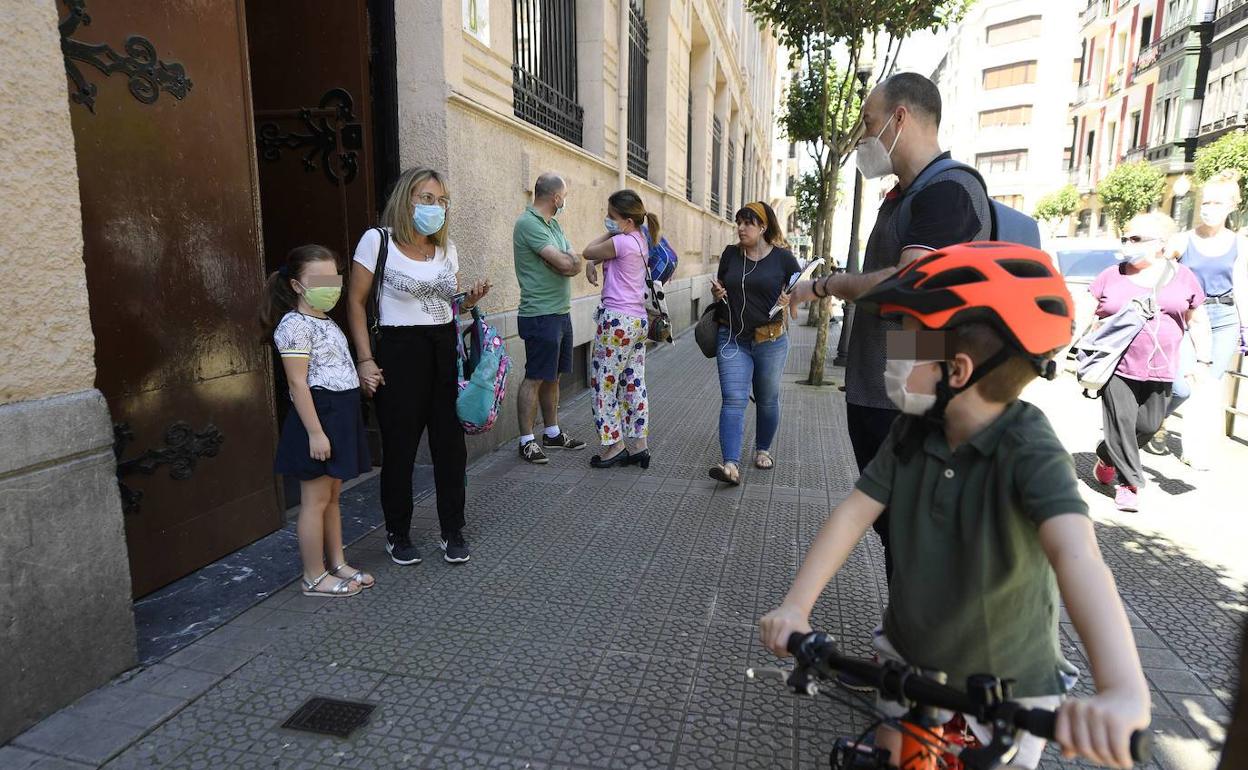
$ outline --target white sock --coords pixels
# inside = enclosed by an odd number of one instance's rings
[[[534,434],[527,434],[520,437],[519,442],[521,447],[525,446],[528,442],[536,440]]]
[[[561,432],[559,427],[556,423],[556,425],[546,427],[544,431],[545,436],[553,439],[558,437]]]

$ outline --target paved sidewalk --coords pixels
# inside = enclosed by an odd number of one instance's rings
[[[162,663],[131,673],[45,721],[0,750],[2,768],[219,768],[560,767],[571,768],[821,768],[836,737],[864,730],[871,721],[827,700],[794,699],[775,683],[748,683],[743,670],[771,661],[756,640],[754,621],[781,597],[822,518],[851,488],[854,467],[840,391],[797,386],[808,360],[795,351],[787,370],[776,470],[746,470],[743,488],[717,488],[705,473],[716,459],[719,398],[714,363],[699,356],[690,335],[650,357],[654,465],[649,469],[589,469],[589,452],[554,455],[549,467],[524,466],[509,443],[469,471],[469,535],[474,561],[459,567],[442,563],[429,530],[421,539],[427,562],[407,569],[389,563],[378,531],[351,548],[352,563],[376,572],[378,587],[348,601],[306,598],[292,585]],[[1085,477],[1103,548],[1127,601],[1154,692],[1160,768],[1210,768],[1231,698],[1231,655],[1244,614],[1242,516],[1231,516],[1232,468],[1196,476],[1166,456],[1147,462],[1165,477],[1155,510],[1132,517],[1112,515],[1091,479],[1087,450],[1099,424],[1098,404],[1072,402],[1059,383],[1040,387],[1031,397],[1049,406]],[[859,545],[816,608],[815,621],[860,655],[883,604],[882,559],[873,535]],[[371,722],[349,741],[320,738],[278,727],[306,698],[314,694],[363,699],[380,705]],[[566,403],[560,424],[574,436],[593,437],[587,399]],[[1086,662],[1064,627],[1067,654],[1086,670]],[[796,349],[809,351],[811,330],[798,329]],[[420,520],[431,526],[433,499],[423,500]],[[1066,766],[1050,755],[1044,767]]]

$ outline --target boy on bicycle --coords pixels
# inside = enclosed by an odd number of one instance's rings
[[[883,315],[902,318],[903,331],[890,333],[885,377],[890,397],[904,413],[848,498],[835,509],[817,536],[783,604],[760,620],[762,642],[783,657],[789,633],[810,631],[809,616],[814,603],[870,525],[888,507],[894,567],[882,631],[874,640],[880,655],[948,674],[950,684],[961,688],[970,674],[985,673],[1016,680],[1014,698],[1031,707],[1058,708],[1056,736],[1067,757],[1082,755],[1105,766],[1131,767],[1130,734],[1149,723],[1149,692],[1114,580],[1103,562],[1070,457],[1040,409],[1017,399],[1026,384],[1039,375],[1053,377],[1055,352],[1070,343],[1074,303],[1046,253],[1024,246],[994,243],[957,245],[919,258],[879,284],[858,301]],[[1098,692],[1094,697],[1060,702],[1067,688],[1058,636],[1059,593],[1086,649]],[[1036,767],[1044,740],[1026,735],[1013,765]],[[876,741],[898,761],[900,734],[882,727]]]

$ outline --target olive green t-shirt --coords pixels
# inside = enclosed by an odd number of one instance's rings
[[[947,672],[950,684],[962,689],[970,674],[985,673],[1016,680],[1016,697],[1060,694],[1065,690],[1059,671],[1063,663],[1058,638],[1059,597],[1054,573],[1039,540],[1039,526],[1050,518],[1065,514],[1087,515],[1087,506],[1079,494],[1073,461],[1042,412],[1030,403],[1016,401],[995,421],[953,452],[941,430],[930,430],[917,418],[902,415],[856,485],[859,490],[888,507],[890,544],[894,564],[883,628],[887,637],[910,665]],[[894,450],[913,429],[917,447],[908,459]]]
[[[571,279],[553,271],[539,253],[546,245],[552,245],[561,251],[569,250],[569,243],[556,218],[547,219],[531,205],[516,221],[513,231],[513,247],[515,270],[520,290],[519,316],[528,317],[569,313],[571,302]]]

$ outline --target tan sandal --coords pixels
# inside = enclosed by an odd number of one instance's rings
[[[759,469],[768,470],[774,468],[774,460],[769,451],[765,450],[757,450],[755,457],[755,467]]]
[[[318,597],[341,598],[354,596],[360,593],[362,589],[358,585],[346,580],[339,579],[339,582],[328,591],[321,591],[315,589],[331,574],[327,571],[311,581],[302,578],[303,595]]]
[[[740,486],[740,476],[737,464],[729,462],[717,465],[709,470],[709,474],[712,479],[735,486]],[[733,473],[728,472],[730,467]]]
[[[357,583],[363,589],[367,589],[373,587],[376,581],[371,574],[358,570],[350,577],[345,578],[339,573],[348,566],[345,563],[329,569],[329,573],[338,578]]]

